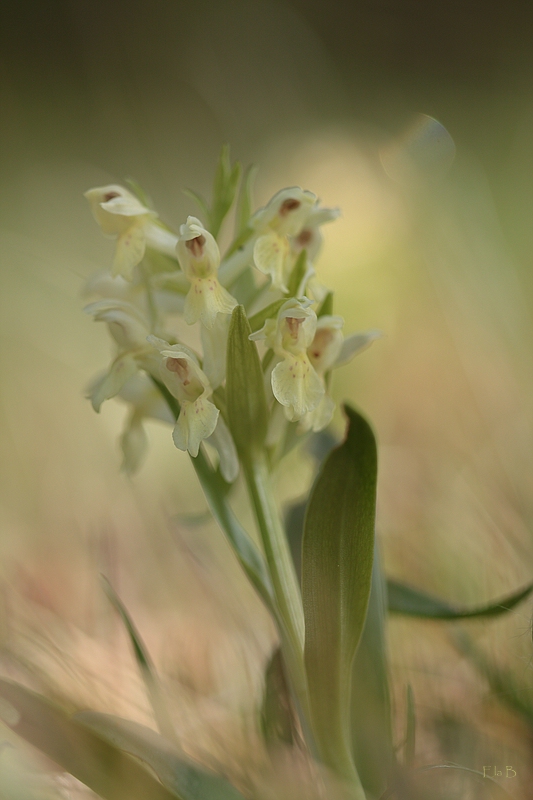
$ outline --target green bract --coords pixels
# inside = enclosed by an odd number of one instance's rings
[[[262,370],[256,345],[249,338],[252,332],[243,307],[238,305],[233,312],[229,332],[227,355],[227,381],[226,390],[228,423],[240,456],[246,459],[263,446],[267,432],[268,412]]]

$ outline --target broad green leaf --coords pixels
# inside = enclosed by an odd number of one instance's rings
[[[203,448],[200,448],[198,456],[191,460],[203,490],[211,512],[226,536],[238,560],[252,584],[270,611],[276,616],[272,587],[263,555],[245,530],[238,521],[226,500],[227,491],[225,489],[226,483],[219,474],[213,468],[205,455]],[[170,393],[164,384],[157,380],[152,378],[177,420],[180,412],[179,403]]]
[[[282,298],[268,305],[249,318],[250,327],[252,332],[256,332],[262,328],[267,320],[276,317],[281,307],[287,302],[286,298]]]
[[[228,422],[236,447],[242,458],[246,459],[262,447],[266,436],[268,420],[268,412],[262,371],[256,344],[248,339],[252,332],[243,307],[238,305],[233,312],[228,335],[226,381],[226,391]]]
[[[248,228],[248,224],[252,213],[252,207],[253,203],[252,199],[253,187],[258,170],[255,165],[251,165],[245,170],[237,204],[235,224],[235,234],[236,238],[240,237]]]
[[[394,751],[392,737],[391,707],[389,691],[385,631],[387,605],[385,584],[381,569],[379,554],[375,546],[372,582],[367,617],[352,669],[351,696],[350,700],[351,710],[352,744],[356,766],[365,789],[371,796],[379,797],[385,789],[392,772]]]
[[[333,311],[333,292],[328,292],[328,293],[320,305],[317,311],[317,317],[332,315]]]
[[[406,733],[404,751],[404,763],[407,768],[412,768],[415,759],[416,739],[416,720],[413,691],[411,685],[408,683],[406,695]]]
[[[160,780],[163,786],[182,800],[239,800],[243,800],[243,796],[225,778],[203,768],[186,757],[183,752],[161,735],[147,727],[133,721],[110,715],[97,712],[85,711],[75,715],[74,719],[86,728],[93,732],[113,746],[141,760],[151,767]]]
[[[294,715],[290,693],[286,678],[281,649],[277,647],[268,663],[265,673],[265,686],[261,714],[261,726],[267,746],[293,743],[294,723]]]
[[[287,286],[289,297],[295,297],[299,296],[299,288],[305,275],[307,264],[307,254],[305,250],[302,250],[297,259],[291,272]]]
[[[105,800],[182,800],[179,794],[170,791],[129,756],[88,729],[75,719],[69,717],[65,711],[45,698],[13,682],[0,679],[0,718],[9,728],[43,753],[64,770],[78,779]]]
[[[149,697],[157,724],[161,733],[172,741],[175,737],[174,727],[168,713],[166,703],[155,667],[144,643],[125,606],[106,577],[101,575],[102,586],[108,598],[120,616],[128,634],[132,645],[135,657]]]
[[[533,591],[533,583],[504,598],[485,605],[468,609],[456,606],[403,583],[389,579],[387,583],[388,605],[389,612],[398,613],[411,616],[445,620],[498,616],[510,610],[526,598]]]
[[[374,541],[375,504],[377,459],[375,439],[370,427],[362,415],[345,405],[349,423],[345,441],[331,452],[324,463],[311,493],[305,521],[302,552],[302,587],[306,634],[304,655],[308,679],[313,729],[322,760],[339,774],[355,782],[350,739],[350,691],[353,660],[364,626],[371,587]]]

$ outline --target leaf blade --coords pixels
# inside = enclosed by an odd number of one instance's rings
[[[352,730],[352,744],[355,762],[365,790],[373,797],[379,797],[385,789],[392,770],[394,759],[391,712],[385,633],[387,605],[385,584],[382,573],[379,555],[376,546],[374,558],[372,581],[367,615],[363,631],[353,664],[350,699]]]
[[[177,800],[182,800],[178,795],[164,787],[144,769],[118,748],[101,739],[98,735],[85,728],[62,709],[45,698],[11,681],[0,679],[0,708],[2,719],[13,731],[42,752],[63,769],[71,774],[106,800]]]
[[[162,692],[162,688],[155,667],[141,636],[124,604],[107,578],[101,574],[101,580],[104,591],[110,602],[118,613],[125,627],[131,642],[137,664],[145,685],[152,707],[157,724],[161,733],[172,741],[175,739],[174,727],[170,718]]]
[[[410,616],[440,620],[448,620],[498,616],[511,610],[529,595],[533,590],[533,583],[499,600],[481,606],[468,609],[455,606],[411,586],[389,578],[387,582],[388,602],[388,611],[394,613],[399,613]]]
[[[354,410],[345,405],[349,423],[345,441],[327,457],[311,493],[305,521],[302,554],[302,589],[306,627],[306,635],[304,655],[309,684],[313,725],[323,761],[338,773],[353,779],[353,766],[350,743],[349,698],[352,662],[363,630],[370,591],[373,559],[377,456],[374,436],[366,420]]]
[[[262,369],[256,345],[249,338],[252,331],[243,307],[238,305],[233,311],[228,337],[227,353],[226,388],[228,423],[239,454],[246,459],[261,448],[265,440],[268,423],[268,413]]]
[[[89,711],[76,714],[75,719],[82,725],[99,736],[111,745],[143,761],[150,766],[167,789],[184,800],[202,800],[207,797],[211,800],[242,800],[242,795],[225,778],[205,769],[188,758],[160,734],[141,724],[112,715]]]

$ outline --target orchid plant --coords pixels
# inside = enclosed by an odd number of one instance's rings
[[[116,240],[110,267],[89,282],[87,290],[94,298],[85,311],[108,328],[114,351],[110,366],[92,380],[88,394],[94,409],[118,396],[130,408],[121,438],[124,471],[131,475],[139,469],[149,445],[143,422],[157,418],[170,426],[175,447],[189,453],[212,514],[277,627],[279,646],[265,672],[265,697],[260,716],[267,748],[279,741],[304,751],[336,781],[325,794],[363,800],[394,794],[389,785],[402,765],[410,767],[414,752],[414,721],[410,703],[403,759],[394,751],[385,640],[386,611],[444,619],[500,613],[520,601],[531,587],[493,605],[473,610],[458,609],[382,576],[374,535],[377,468],[376,442],[371,428],[362,415],[346,404],[347,437],[324,458],[307,501],[303,531],[285,524],[273,490],[273,474],[288,451],[324,431],[332,420],[336,405],[329,391],[331,370],[347,363],[380,336],[375,330],[344,334],[344,320],[333,312],[333,294],[317,277],[316,266],[322,242],[321,226],[337,219],[340,210],[322,207],[315,193],[294,186],[281,190],[261,209],[252,211],[250,170],[242,179],[240,164],[231,165],[227,146],[222,148],[210,204],[195,194],[199,217],[191,215],[173,232],[162,222],[141,189],[108,184],[85,193],[102,233]],[[160,733],[129,721],[86,710],[73,716],[14,682],[0,681],[0,715],[7,724],[101,796],[110,800],[160,798],[236,800],[244,795],[225,778],[192,761],[183,753],[165,705],[164,691],[138,631],[109,583],[105,590],[126,623]],[[231,507],[231,490],[243,476],[259,534],[258,540],[241,526]],[[219,250],[220,227],[234,208],[235,237],[223,256]],[[288,536],[301,542],[301,576],[291,554]],[[196,337],[178,337],[176,322],[180,315]],[[200,340],[201,352],[191,345]]]

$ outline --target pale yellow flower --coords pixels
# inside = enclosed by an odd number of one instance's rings
[[[283,304],[276,320],[267,320],[263,328],[249,337],[254,340],[264,339],[267,346],[271,348],[280,360],[272,370],[271,379],[272,390],[275,398],[284,408],[286,417],[291,421],[299,420],[307,413],[317,407],[325,391],[323,383],[311,363],[307,352],[315,336],[317,321],[316,313],[310,307],[310,301],[306,298],[299,300],[292,299]]]
[[[266,206],[258,211],[252,218],[251,223],[253,227],[259,234],[255,242],[253,253],[254,263],[259,270],[271,277],[272,287],[287,292],[286,280],[293,260],[289,237],[298,235],[310,210],[316,202],[317,196],[296,186],[282,190],[273,196]]]
[[[208,329],[213,328],[218,314],[230,314],[238,302],[219,283],[217,275],[220,262],[220,252],[215,239],[203,226],[197,218],[189,216],[186,223],[181,226],[176,249],[179,262],[183,272],[191,285],[185,301],[184,316],[187,324],[193,324],[199,320]]]
[[[324,393],[320,401],[315,408],[307,412],[302,418],[300,424],[300,429],[304,431],[311,429],[316,432],[326,427],[332,419],[335,408],[335,403],[326,390],[326,383],[325,376],[331,369],[347,363],[356,355],[364,350],[377,338],[381,335],[379,331],[369,331],[361,333],[355,333],[345,338],[342,332],[344,321],[341,316],[325,315],[318,319],[314,337],[307,350],[308,357],[323,385]]]
[[[171,344],[154,336],[149,336],[148,341],[161,354],[160,377],[169,391],[180,402],[180,413],[173,430],[173,441],[177,448],[189,452],[192,457],[197,457],[202,440],[207,440],[217,449],[220,459],[220,467],[223,477],[230,482],[234,481],[238,473],[238,458],[231,435],[221,416],[218,408],[208,399],[212,394],[212,387],[195,354],[183,344]]]
[[[100,226],[104,235],[116,238],[116,246],[112,269],[112,276],[120,275],[127,280],[131,280],[135,268],[143,259],[147,245],[166,254],[175,257],[174,249],[176,245],[177,238],[155,222],[157,216],[155,212],[143,205],[136,196],[120,185],[108,185],[88,190],[85,195],[90,204],[93,215]]]

